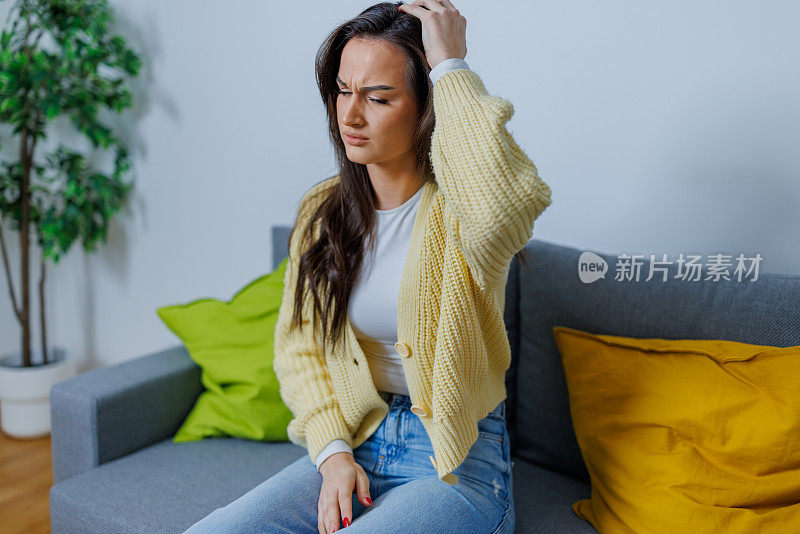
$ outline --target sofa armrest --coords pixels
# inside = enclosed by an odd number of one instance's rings
[[[118,364],[88,371],[57,383],[51,388],[50,397],[52,461],[54,483],[73,477],[100,465],[174,435],[203,391],[200,368],[191,358],[183,344],[165,350]]]

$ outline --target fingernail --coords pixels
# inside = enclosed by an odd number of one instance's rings
[[[343,524],[345,528],[349,526],[350,523],[349,518],[345,517],[343,520]]]
[[[364,498],[367,503],[367,505],[371,506],[373,504],[371,499],[368,497],[364,497]]]

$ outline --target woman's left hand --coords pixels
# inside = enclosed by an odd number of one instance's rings
[[[453,58],[464,59],[467,53],[466,36],[466,19],[449,0],[415,0],[411,3],[397,6],[403,11],[419,18],[422,24],[422,38],[426,57],[431,69],[446,59]]]

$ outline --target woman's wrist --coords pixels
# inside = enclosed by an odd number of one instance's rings
[[[354,460],[354,456],[352,453],[342,452],[338,452],[332,454],[321,463],[318,469],[319,474],[324,474],[325,469],[331,465],[336,464],[340,458],[342,458],[346,455],[352,460]]]
[[[344,439],[335,439],[326,446],[320,453],[314,461],[318,471],[325,460],[332,455],[339,452],[347,452],[352,454],[352,449]]]
[[[436,81],[445,74],[453,70],[460,69],[470,69],[468,63],[463,59],[453,57],[455,58],[449,58],[439,63],[430,71],[429,76],[433,84],[435,85]]]

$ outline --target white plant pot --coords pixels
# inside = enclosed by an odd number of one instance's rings
[[[3,432],[12,438],[35,438],[47,436],[50,432],[51,426],[49,394],[51,387],[57,382],[76,375],[75,358],[68,356],[64,348],[49,348],[49,363],[42,365],[41,351],[31,350],[32,363],[37,364],[31,367],[22,367],[21,352],[3,355],[0,359],[0,414]]]

